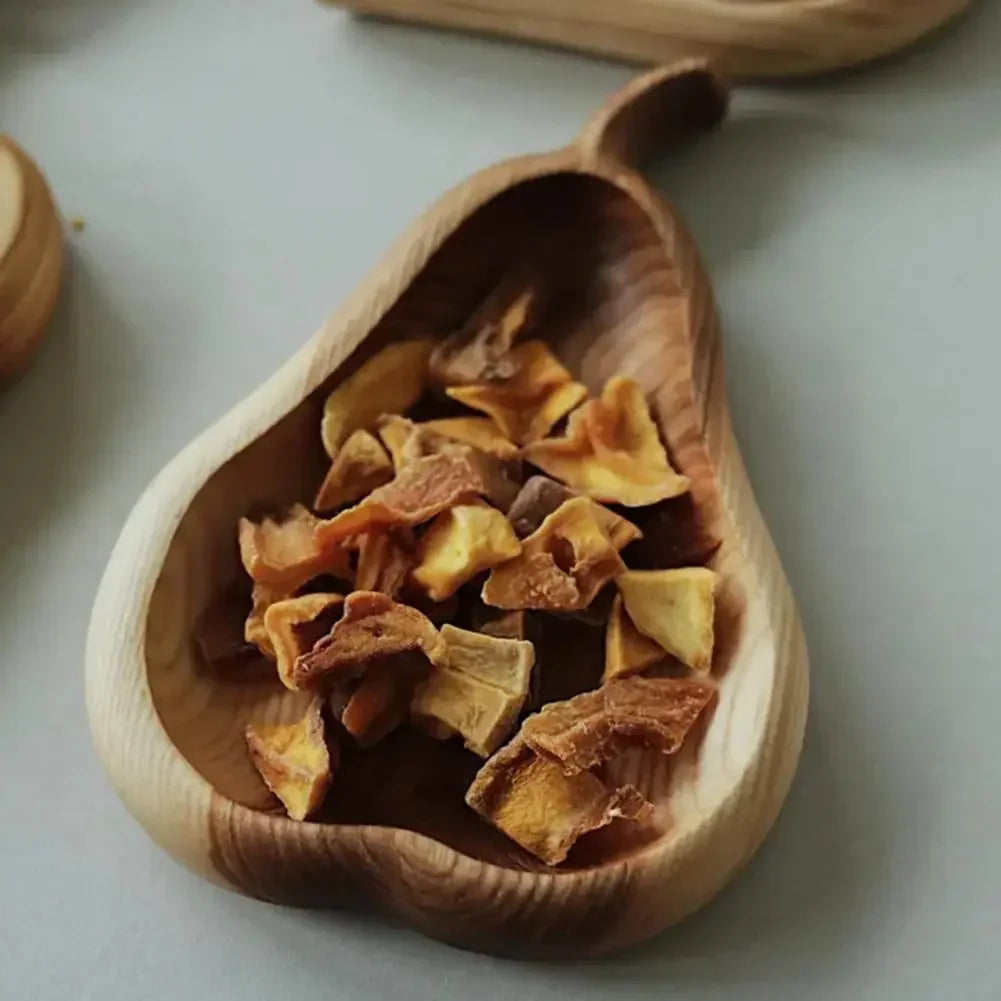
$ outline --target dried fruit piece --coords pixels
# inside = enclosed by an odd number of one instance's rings
[[[405,460],[405,454],[404,449],[416,426],[415,422],[398,414],[381,414],[376,421],[376,430],[383,445],[390,456],[395,470],[400,472]]]
[[[370,429],[381,413],[404,412],[416,402],[425,388],[427,380],[427,364],[431,349],[430,341],[412,340],[389,345],[366,362],[332,391],[326,399],[321,427],[322,440],[328,455],[333,459],[350,434],[359,429]]]
[[[474,619],[475,631],[501,639],[527,640],[528,636],[527,612],[522,609],[509,610],[503,611],[498,614],[496,610],[481,604]]]
[[[508,354],[515,340],[528,326],[537,310],[539,296],[536,289],[527,284],[522,268],[506,276],[461,329],[444,339],[433,351],[430,361],[430,370],[434,379],[445,385],[474,382],[497,370],[497,366]]]
[[[606,682],[640,673],[665,658],[665,651],[661,646],[638,631],[624,609],[621,595],[616,593],[608,621],[606,634],[605,663],[603,678]]]
[[[320,639],[310,651],[298,657],[291,671],[291,688],[309,689],[325,683],[337,684],[352,680],[364,673],[369,663],[385,657],[413,650],[420,650],[428,660],[437,665],[446,663],[446,647],[437,630],[425,616],[414,608],[394,602],[382,593],[357,591],[345,598],[344,614],[327,636]]]
[[[355,578],[355,588],[360,591],[379,591],[395,599],[401,593],[414,564],[416,543],[409,529],[394,529],[374,530],[359,536],[358,560]]]
[[[519,735],[536,753],[557,763],[569,776],[592,770],[630,748],[645,747],[669,755],[680,748],[689,730],[717,690],[712,683],[686,678],[633,678],[610,681],[597,691],[583,693],[563,702],[551,703],[524,721]]]
[[[595,515],[593,502],[581,496],[567,501],[545,519],[539,529],[523,542],[521,554],[493,569],[483,589],[482,598],[485,603],[503,608],[530,608],[550,610],[575,610],[587,607],[605,584],[625,571],[625,565],[601,527]]]
[[[519,448],[507,438],[491,418],[465,416],[430,420],[415,426],[478,449],[503,461],[509,461],[517,459],[519,455]]]
[[[432,735],[441,738],[455,734],[461,735],[468,749],[485,758],[495,751],[514,726],[528,693],[534,662],[534,648],[530,642],[492,637],[445,624],[440,632],[447,648],[447,666],[436,668],[414,694],[410,709],[412,715],[418,722],[429,721],[433,722]]]
[[[521,545],[507,519],[501,512],[481,501],[457,505],[441,513],[430,525],[419,546],[417,564],[413,572],[413,579],[435,601],[442,601],[454,594],[460,586],[478,574],[518,555]]]
[[[494,459],[475,449],[456,444],[447,454],[428,455],[404,466],[390,483],[378,488],[360,503],[317,525],[316,536],[320,546],[331,545],[349,537],[392,525],[414,526],[430,519],[446,509],[479,496],[487,497],[505,510],[518,489]]]
[[[519,443],[533,442],[544,437],[556,422],[586,398],[586,387],[572,380],[570,375],[543,341],[529,341],[513,349],[508,356],[513,368],[512,374],[505,380],[450,387],[446,391],[450,397],[490,416],[509,439]]]
[[[385,737],[406,719],[415,684],[428,674],[429,662],[420,654],[410,652],[384,658],[371,664],[339,714],[342,725],[362,748],[371,747]]]
[[[282,801],[291,819],[304,820],[320,806],[332,780],[331,754],[325,741],[320,699],[314,699],[301,721],[291,724],[250,724],[246,727],[245,736],[252,762],[269,788]]]
[[[594,775],[585,772],[568,777],[558,765],[535,754],[519,736],[491,757],[481,768],[466,794],[466,803],[517,843],[549,865],[556,865],[564,860],[575,842],[585,833],[606,826],[618,817],[643,821],[650,817],[651,807],[633,786],[612,790]]]
[[[241,517],[238,527],[238,537],[241,559],[247,572],[254,581],[293,592],[313,577],[324,574],[345,578],[350,576],[347,555],[336,540],[319,541],[316,528],[323,523],[301,504],[295,504],[282,519],[265,518],[259,523]]]
[[[297,658],[310,649],[323,636],[327,634],[333,624],[333,620],[344,600],[342,595],[328,593],[313,593],[274,602],[268,607],[264,615],[264,628],[276,662],[279,677],[288,688],[298,687],[293,681],[293,674]]]
[[[517,535],[521,538],[529,536],[539,528],[546,517],[567,501],[579,495],[565,486],[545,476],[534,475],[524,483],[509,510],[508,516]],[[640,529],[630,521],[600,504],[594,503],[592,512],[613,545],[619,550],[642,537]]]
[[[291,597],[291,593],[287,588],[254,582],[251,594],[252,606],[244,624],[244,638],[249,643],[253,643],[263,654],[275,660],[275,651],[265,625],[265,615],[269,607],[276,602]]]
[[[699,673],[709,672],[714,641],[714,591],[718,575],[703,566],[668,570],[629,571],[618,578],[617,583],[627,612],[638,630],[661,645],[665,650]]]
[[[339,449],[316,495],[313,506],[320,511],[328,511],[356,501],[393,478],[394,466],[379,440],[368,431],[360,429],[351,434]]]
[[[530,443],[522,450],[525,459],[580,493],[597,500],[633,506],[643,506],[683,494],[689,489],[690,481],[671,468],[640,387],[631,380],[616,376],[608,381],[600,398],[591,400],[571,415],[565,436]]]

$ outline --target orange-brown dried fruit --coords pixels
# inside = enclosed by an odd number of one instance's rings
[[[600,398],[590,400],[571,415],[565,436],[530,443],[522,450],[525,459],[582,494],[599,501],[614,502],[632,507],[649,505],[685,493],[690,485],[688,478],[677,473],[671,466],[640,388],[631,380],[616,376],[608,381]]]
[[[412,340],[391,344],[364,363],[329,394],[325,402],[321,430],[322,440],[328,455],[333,459],[350,434],[359,429],[370,429],[381,413],[404,412],[417,401],[427,384],[427,364],[431,351],[430,341]]]
[[[413,580],[435,601],[442,601],[450,597],[465,583],[481,572],[492,568],[518,555],[521,545],[507,519],[501,512],[485,503],[479,501],[457,505],[441,513],[431,524],[419,543],[417,564],[413,572]]]
[[[244,624],[244,637],[247,642],[253,644],[266,656],[275,659],[275,651],[265,625],[265,615],[269,607],[276,602],[292,597],[288,588],[259,583],[253,583],[251,595],[252,606]]]
[[[629,571],[618,578],[617,583],[626,611],[639,632],[655,641],[666,651],[700,674],[710,670],[714,639],[714,592],[718,577],[714,572],[704,567],[690,567],[669,570]]]
[[[519,443],[533,442],[544,437],[555,424],[586,397],[586,388],[574,380],[543,341],[529,341],[513,349],[508,356],[513,368],[511,376],[501,380],[449,387],[446,392],[453,399],[488,415],[508,438]]]
[[[347,698],[343,708],[339,714],[342,725],[362,748],[368,748],[379,742],[407,718],[409,707],[415,684],[427,675],[429,667],[428,660],[418,653],[408,652],[380,659],[370,665],[354,690]]]
[[[630,748],[642,747],[668,754],[675,753],[681,746],[687,733],[717,691],[713,683],[687,678],[651,678],[633,677],[609,682],[596,691],[583,693],[564,702],[552,703],[524,721],[519,734],[536,753],[555,762],[569,775],[592,770]]]
[[[304,820],[320,807],[333,778],[331,755],[325,739],[320,700],[314,698],[301,721],[290,724],[250,724],[246,726],[245,737],[252,762],[269,788],[281,801],[291,819]]]
[[[567,501],[579,495],[565,486],[545,476],[535,475],[528,478],[513,501],[508,512],[508,517],[518,537],[525,538],[538,530],[545,518]],[[642,537],[640,529],[626,518],[595,502],[591,511],[613,545],[619,550]]]
[[[530,325],[537,310],[539,298],[538,290],[527,284],[524,273],[511,272],[502,281],[462,327],[435,347],[430,360],[430,371],[434,379],[445,385],[463,384],[477,381],[504,369],[504,363],[516,339]]]
[[[406,528],[375,530],[359,536],[357,569],[355,575],[355,590],[381,592],[395,599],[400,595],[414,565],[416,544],[411,531]]]
[[[605,584],[619,576],[626,569],[616,549],[602,529],[595,515],[593,502],[582,496],[567,501],[545,519],[539,529],[524,541],[519,556],[493,569],[483,589],[482,596],[484,603],[503,608],[527,608],[557,611],[568,611],[586,608]]]
[[[347,555],[336,540],[320,541],[317,536],[317,528],[323,523],[301,504],[295,504],[281,519],[265,518],[258,524],[245,517],[239,520],[238,537],[241,559],[247,572],[254,581],[277,588],[285,588],[291,593],[319,574],[327,574],[347,579],[350,574]]]
[[[286,687],[296,688],[293,679],[296,660],[303,654],[311,649],[320,638],[328,633],[344,601],[343,595],[328,593],[312,593],[273,602],[267,609],[263,617],[265,632],[275,660],[279,677]]]
[[[404,466],[391,482],[375,490],[357,505],[317,525],[316,538],[320,546],[329,546],[352,536],[393,525],[414,526],[429,520],[442,511],[478,496],[486,497],[503,509],[509,505],[517,488],[494,459],[475,449],[456,444],[447,454],[428,455]]]
[[[291,671],[291,688],[311,689],[324,684],[340,684],[350,681],[364,673],[369,664],[379,659],[417,649],[434,665],[446,664],[447,654],[444,642],[435,627],[422,613],[411,607],[397,603],[382,593],[357,591],[345,598],[344,614],[327,636],[320,639],[310,651],[298,657]]]
[[[488,417],[461,416],[428,420],[415,426],[427,431],[470,446],[504,461],[511,461],[517,459],[519,455],[518,446],[508,439],[492,419]]]
[[[667,653],[661,646],[638,631],[624,609],[621,595],[616,593],[606,629],[605,662],[603,678],[605,682],[638,674],[665,659]]]
[[[317,511],[330,511],[342,506],[353,503],[393,478],[394,466],[386,451],[376,437],[364,429],[359,429],[350,434],[338,451],[315,497],[314,506]]]
[[[620,817],[644,822],[651,814],[651,806],[633,786],[609,789],[596,775],[585,772],[569,776],[556,764],[537,755],[518,736],[484,763],[466,794],[466,803],[509,837],[548,865],[556,865],[565,860],[572,846],[585,833],[605,826]]]
[[[492,755],[512,730],[528,693],[534,662],[534,648],[530,642],[496,638],[445,624],[440,632],[447,648],[447,665],[435,668],[424,683],[417,688],[410,706],[411,716],[420,723],[430,721],[432,735],[441,738],[455,734],[462,737],[467,748],[482,757]]]

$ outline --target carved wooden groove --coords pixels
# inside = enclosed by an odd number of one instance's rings
[[[411,226],[331,320],[267,382],[182,452],[152,483],[129,518],[111,557],[93,611],[86,657],[86,702],[97,749],[126,805],[160,845],[195,871],[219,883],[268,900],[329,907],[367,898],[430,934],[466,947],[497,953],[580,956],[616,949],[654,934],[708,901],[754,852],[774,820],[794,774],[807,710],[807,656],[795,604],[746,478],[729,423],[714,301],[695,246],[675,213],[627,162],[715,125],[725,113],[725,87],[702,62],[689,61],[645,75],[607,103],[568,148],[500,163],[453,189]],[[613,372],[635,377],[651,397],[675,460],[692,481],[699,506],[724,541],[712,564],[722,575],[718,650],[719,702],[703,730],[674,760],[638,752],[615,764],[657,804],[657,831],[639,839],[620,824],[584,839],[563,868],[549,870],[483,823],[461,802],[471,766],[458,749],[399,731],[335,781],[324,823],[296,823],[267,811],[271,800],[247,759],[241,732],[246,719],[293,719],[302,709],[301,697],[274,684],[236,685],[214,680],[201,670],[191,638],[194,620],[238,571],[234,526],[239,515],[256,506],[309,497],[324,467],[318,431],[323,396],[350,368],[387,341],[419,333],[441,335],[457,327],[508,263],[541,245],[552,287],[555,317],[543,330],[563,360],[594,390]],[[595,650],[567,647],[566,656],[588,658]]]

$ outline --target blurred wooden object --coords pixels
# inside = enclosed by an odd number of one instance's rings
[[[64,254],[64,235],[55,203],[44,177],[29,156],[9,137],[0,134],[0,385],[13,380],[27,368],[40,344],[59,292]]]
[[[708,56],[730,76],[742,78],[772,78],[816,74],[854,65],[904,49],[966,9],[972,0],[546,0],[545,4],[534,0],[326,0],[365,14],[492,34],[584,50],[645,63],[661,63],[684,56]]]

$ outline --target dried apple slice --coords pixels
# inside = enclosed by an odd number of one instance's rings
[[[264,518],[259,524],[245,517],[239,520],[238,537],[241,559],[247,572],[255,582],[286,590],[291,594],[313,577],[323,574],[349,579],[350,573],[347,554],[336,540],[319,540],[316,529],[323,523],[301,504],[295,504],[283,518]]]
[[[533,475],[523,484],[508,512],[508,518],[520,539],[529,536],[539,528],[546,517],[567,501],[579,495],[562,484],[542,475]],[[640,529],[630,521],[600,504],[594,503],[592,512],[613,545],[618,550],[643,537]]]
[[[427,384],[427,365],[431,350],[430,341],[412,340],[391,344],[371,358],[333,390],[326,399],[321,426],[321,436],[328,455],[333,459],[350,434],[359,429],[370,429],[381,413],[403,413],[417,401]]]
[[[486,604],[502,608],[538,609],[554,611],[570,611],[586,608],[605,584],[625,571],[625,565],[596,518],[593,502],[582,496],[567,501],[545,519],[537,531],[523,541],[521,554],[493,569],[483,588],[482,599]]]
[[[710,669],[714,640],[714,592],[718,576],[704,566],[668,570],[628,571],[617,578],[617,584],[630,619],[641,633],[654,640],[668,652],[699,673],[707,673]]]
[[[319,546],[335,544],[351,536],[394,525],[415,526],[460,503],[483,495],[505,510],[518,490],[496,460],[475,449],[457,444],[448,453],[429,455],[404,465],[391,482],[375,490],[360,503],[317,525],[316,536]]]
[[[443,340],[433,351],[430,361],[431,375],[441,384],[450,385],[474,382],[495,371],[509,353],[515,340],[532,321],[537,311],[539,296],[538,290],[528,283],[522,267],[503,279],[491,294],[460,329]]]
[[[269,788],[284,805],[290,818],[303,821],[319,808],[333,779],[331,755],[325,739],[320,700],[314,698],[301,721],[290,724],[247,724],[245,737],[252,762]]]
[[[431,524],[419,544],[417,564],[413,572],[413,580],[424,589],[433,601],[443,601],[455,593],[460,586],[478,574],[518,555],[521,545],[506,517],[496,509],[482,502],[457,505],[441,513]]]
[[[379,591],[395,599],[400,595],[414,565],[416,544],[411,531],[406,528],[375,530],[359,536],[358,559],[355,577],[355,588],[360,591]]]
[[[534,753],[519,735],[491,757],[481,768],[466,794],[466,803],[509,837],[548,865],[556,865],[565,860],[571,848],[582,835],[605,826],[620,817],[644,822],[651,814],[651,806],[633,786],[609,789],[596,775],[584,772],[568,777],[560,766]]]
[[[319,511],[329,511],[356,501],[393,478],[394,472],[393,463],[378,439],[368,431],[360,429],[350,434],[338,451],[316,495],[313,506]]]
[[[686,493],[691,482],[671,468],[641,390],[634,381],[617,376],[609,380],[600,398],[589,401],[572,414],[564,437],[531,442],[522,450],[525,459],[578,492],[595,500],[620,503],[631,507],[647,505]]]
[[[530,642],[492,637],[445,624],[440,631],[447,648],[447,666],[435,668],[425,682],[417,688],[410,706],[411,716],[419,722],[431,721],[431,735],[441,738],[454,734],[461,736],[469,749],[484,758],[492,754],[512,730],[528,694],[534,662],[534,648]]]
[[[276,661],[279,678],[289,689],[298,687],[293,681],[293,674],[296,661],[300,656],[311,649],[316,642],[329,631],[344,601],[343,595],[329,593],[313,593],[274,602],[266,610],[263,619],[266,636]]]
[[[603,678],[605,682],[627,677],[640,673],[665,659],[665,651],[661,646],[638,631],[625,611],[621,595],[616,593],[606,629],[605,663]]]
[[[568,700],[547,705],[524,721],[519,734],[536,753],[555,762],[569,775],[593,770],[631,748],[644,747],[668,754],[678,751],[690,729],[716,692],[715,685],[694,678],[633,678],[609,682],[596,691],[583,693]]]
[[[248,643],[253,643],[264,654],[274,660],[276,655],[265,625],[265,614],[270,606],[292,596],[292,592],[287,588],[258,583],[254,583],[251,594],[252,606],[244,625],[244,637]]]
[[[372,747],[390,733],[407,718],[409,706],[416,684],[428,674],[429,662],[419,653],[407,652],[378,660],[369,665],[364,676],[347,699],[339,715],[344,728],[362,749]]]
[[[327,636],[319,640],[311,650],[298,657],[290,673],[290,688],[311,689],[324,684],[338,684],[350,681],[362,675],[370,663],[379,659],[417,649],[434,665],[444,665],[447,661],[446,647],[437,630],[428,618],[414,608],[395,602],[386,595],[375,592],[354,592],[345,599],[343,615]]]
[[[488,417],[464,416],[429,420],[415,426],[474,447],[500,460],[509,461],[517,459],[519,455],[519,449],[511,440],[506,437],[494,421]]]
[[[555,424],[586,397],[586,388],[574,380],[543,341],[529,341],[513,349],[508,356],[513,368],[512,374],[503,380],[451,387],[445,390],[450,397],[488,415],[508,438],[517,443],[533,442],[544,437]]]

